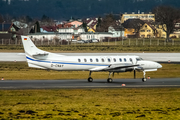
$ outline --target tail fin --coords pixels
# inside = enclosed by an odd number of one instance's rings
[[[37,48],[28,36],[21,36],[22,41],[26,55],[30,56],[43,55],[50,53],[45,51],[44,51]]]

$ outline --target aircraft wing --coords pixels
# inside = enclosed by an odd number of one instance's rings
[[[102,67],[97,67],[89,70],[92,71],[111,71],[120,69],[125,68],[127,68],[139,66],[140,65],[133,65],[129,63],[124,63],[122,64],[111,64],[108,66],[103,67],[105,66]]]

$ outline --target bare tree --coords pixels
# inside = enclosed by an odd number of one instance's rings
[[[153,14],[154,12],[156,21],[162,28],[166,33],[166,40],[168,43],[169,39],[169,35],[174,32],[175,26],[175,25],[180,18],[180,10],[172,7],[170,6],[159,6],[153,9]]]
[[[125,21],[122,25],[126,28],[133,28],[135,33],[137,33],[135,34],[139,33],[140,28],[144,25],[145,22],[139,19],[129,19]]]
[[[100,23],[99,23],[97,28],[97,32],[108,32],[109,25],[110,26],[117,24],[116,23],[116,21],[113,15],[111,14],[107,15],[106,16]]]

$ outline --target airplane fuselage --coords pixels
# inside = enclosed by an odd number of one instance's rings
[[[50,69],[64,71],[72,71],[70,70],[79,71],[88,71],[94,68],[105,68],[111,65],[116,66],[114,65],[126,64],[133,65],[137,64],[144,69],[156,69],[160,67],[161,67],[158,63],[150,61],[148,61],[140,60],[138,56],[61,56],[55,55],[57,56],[53,58],[50,56],[49,58],[49,56],[45,58],[42,57],[42,59],[38,59],[27,56],[26,57],[30,66],[30,67],[37,66],[35,67],[39,66],[41,68],[46,69]],[[119,69],[119,72],[125,72],[126,70],[122,68],[123,69]],[[133,71],[133,68],[132,69]],[[118,73],[118,70],[117,71]]]

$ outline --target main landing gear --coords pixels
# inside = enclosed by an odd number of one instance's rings
[[[112,83],[113,81],[112,77],[111,79],[110,77],[113,72],[109,72],[109,75],[107,81],[108,83]]]
[[[109,75],[107,81],[108,83],[112,83],[113,81],[112,77],[111,79],[110,77],[112,73],[113,73],[114,76],[114,73],[112,72],[109,72]],[[93,78],[91,76],[92,71],[90,71],[89,75],[88,82],[93,82]],[[144,71],[143,70],[143,75],[142,82],[146,82],[147,80],[145,77],[146,72]],[[136,78],[135,75],[135,71],[134,74],[134,78]]]
[[[112,77],[111,79],[110,77],[113,72],[109,72],[109,76],[107,80],[108,83],[112,83],[113,81]],[[93,78],[91,76],[92,71],[90,71],[89,76],[88,80],[87,78],[88,82],[93,82]]]
[[[146,74],[144,70],[143,73],[144,78],[142,78],[142,82],[146,82],[145,74]]]
[[[93,78],[91,76],[91,72],[92,74],[91,70],[89,74],[88,82],[93,82]]]

